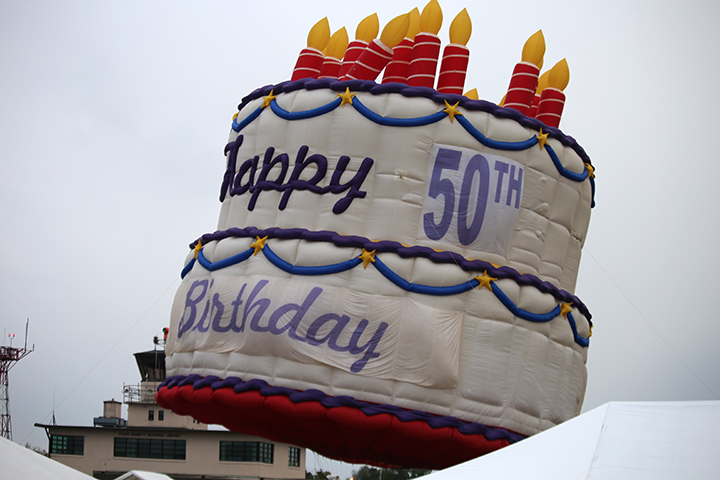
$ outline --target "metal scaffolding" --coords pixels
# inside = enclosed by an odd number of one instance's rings
[[[8,375],[11,368],[20,360],[32,352],[35,349],[27,350],[27,336],[28,322],[26,326],[25,344],[23,348],[16,348],[12,347],[12,343],[8,346],[4,346],[0,347],[0,436],[12,441],[12,429],[9,402],[9,396],[8,391],[9,383],[9,379]]]

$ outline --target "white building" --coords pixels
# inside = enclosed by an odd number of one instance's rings
[[[155,404],[154,396],[158,386],[165,377],[165,363],[164,350],[135,353],[142,380],[140,385],[124,386],[124,401],[128,406],[127,420],[121,418],[121,403],[114,400],[104,402],[103,416],[94,418],[94,426],[35,425],[45,429],[48,436],[50,458],[101,480],[114,479],[131,470],[151,471],[165,474],[176,480],[215,479],[299,480],[305,478],[305,449],[252,436],[225,431],[208,430],[207,425],[199,423],[190,417],[180,416]]]

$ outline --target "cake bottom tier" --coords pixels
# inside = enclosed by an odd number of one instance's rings
[[[321,455],[351,463],[366,463],[383,467],[441,469],[475,458],[521,440],[524,436],[509,430],[475,423],[464,422],[456,418],[359,401],[347,396],[330,397],[317,390],[300,391],[272,386],[261,380],[244,381],[236,377],[224,379],[213,376],[171,376],[161,386],[156,396],[159,405],[182,415],[190,415],[204,423],[222,425],[235,432],[259,436],[274,441],[310,448]]]

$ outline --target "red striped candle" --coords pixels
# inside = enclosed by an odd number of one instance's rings
[[[529,117],[536,117],[536,116],[541,95],[537,93],[535,93],[534,97],[533,102],[527,115]]]
[[[358,58],[352,68],[343,79],[375,80],[379,74],[391,60],[393,56],[393,51],[378,39],[374,39],[362,53]]]
[[[538,82],[539,68],[532,63],[523,61],[518,63],[514,69],[505,99],[504,107],[516,109],[525,115],[529,113],[534,97]]]
[[[407,80],[412,53],[412,49],[415,41],[409,38],[404,38],[400,44],[393,48],[393,57],[392,59],[385,69],[382,83],[398,82],[403,83],[407,83]]]
[[[291,80],[293,81],[308,77],[317,78],[324,60],[324,55],[320,50],[310,47],[306,47],[301,51],[292,75]]]
[[[549,87],[543,90],[538,107],[536,118],[551,127],[559,127],[559,125],[565,101],[565,94],[559,89]]]
[[[356,61],[362,53],[368,47],[368,42],[358,39],[356,39],[349,43],[338,74],[338,78],[341,80],[345,80],[348,78],[344,78],[354,65]]]
[[[432,88],[434,87],[436,70],[440,51],[441,41],[438,36],[427,32],[421,32],[415,38],[407,84],[411,86],[422,86]]]
[[[457,44],[448,44],[443,51],[443,57],[439,74],[437,90],[442,93],[449,93],[462,95],[467,71],[467,67],[469,60],[469,50],[465,45]]]
[[[341,61],[336,58],[328,56],[329,57],[325,57],[324,61],[320,70],[318,78],[339,78],[339,73],[341,65]]]
[[[545,88],[549,87],[549,77],[552,70],[547,71],[540,76],[538,81],[538,85],[536,89],[533,101],[528,114],[529,117],[536,117],[538,107],[542,92]]]

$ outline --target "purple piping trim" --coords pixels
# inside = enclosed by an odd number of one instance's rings
[[[368,416],[372,416],[383,413],[392,415],[404,422],[420,420],[425,422],[434,429],[446,427],[451,427],[466,435],[482,434],[489,441],[505,439],[511,444],[528,437],[502,428],[491,427],[478,423],[469,423],[450,416],[439,416],[415,410],[408,410],[392,405],[381,405],[360,401],[348,396],[331,397],[314,388],[304,391],[298,391],[282,387],[273,387],[263,380],[255,379],[245,382],[235,376],[222,379],[216,376],[201,377],[200,375],[192,374],[188,376],[179,376],[169,377],[158,387],[158,391],[163,387],[171,388],[191,385],[196,390],[207,387],[217,390],[221,388],[233,388],[236,393],[241,393],[249,391],[259,391],[262,396],[286,395],[293,403],[301,403],[309,401],[315,401],[327,408],[331,408],[343,406],[359,409]]]
[[[522,274],[508,266],[496,267],[488,262],[480,260],[470,260],[455,252],[443,251],[437,251],[429,247],[419,246],[408,247],[394,241],[375,241],[359,236],[343,235],[330,231],[311,231],[301,228],[286,229],[275,227],[264,229],[259,229],[255,227],[231,228],[227,230],[202,235],[199,239],[190,244],[190,249],[194,249],[199,240],[204,245],[212,241],[219,241],[227,238],[238,237],[245,238],[266,237],[277,239],[299,239],[310,241],[334,243],[334,246],[364,249],[369,251],[374,250],[378,253],[393,253],[403,258],[426,258],[435,263],[442,264],[456,264],[465,271],[474,272],[486,270],[489,276],[501,279],[512,279],[520,286],[533,286],[543,293],[551,294],[556,300],[566,303],[572,303],[586,318],[591,325],[592,316],[583,302],[576,296],[530,274]]]
[[[487,112],[499,118],[511,119],[525,127],[538,131],[542,129],[544,133],[549,133],[549,137],[557,140],[564,145],[574,150],[585,163],[592,164],[590,159],[584,150],[573,137],[564,134],[557,128],[548,126],[539,120],[534,118],[528,117],[513,109],[500,107],[491,102],[483,100],[472,100],[462,95],[450,94],[442,94],[431,88],[423,87],[411,87],[402,83],[395,83],[377,84],[373,81],[365,80],[355,80],[339,81],[335,79],[313,79],[307,78],[292,82],[284,82],[274,85],[268,85],[257,89],[242,99],[237,110],[242,110],[250,101],[269,95],[272,90],[275,95],[282,93],[288,93],[299,90],[316,90],[329,88],[334,91],[343,92],[348,88],[355,92],[368,92],[374,95],[397,93],[409,98],[416,97],[424,97],[444,106],[445,99],[451,104],[459,103],[465,110]]]

